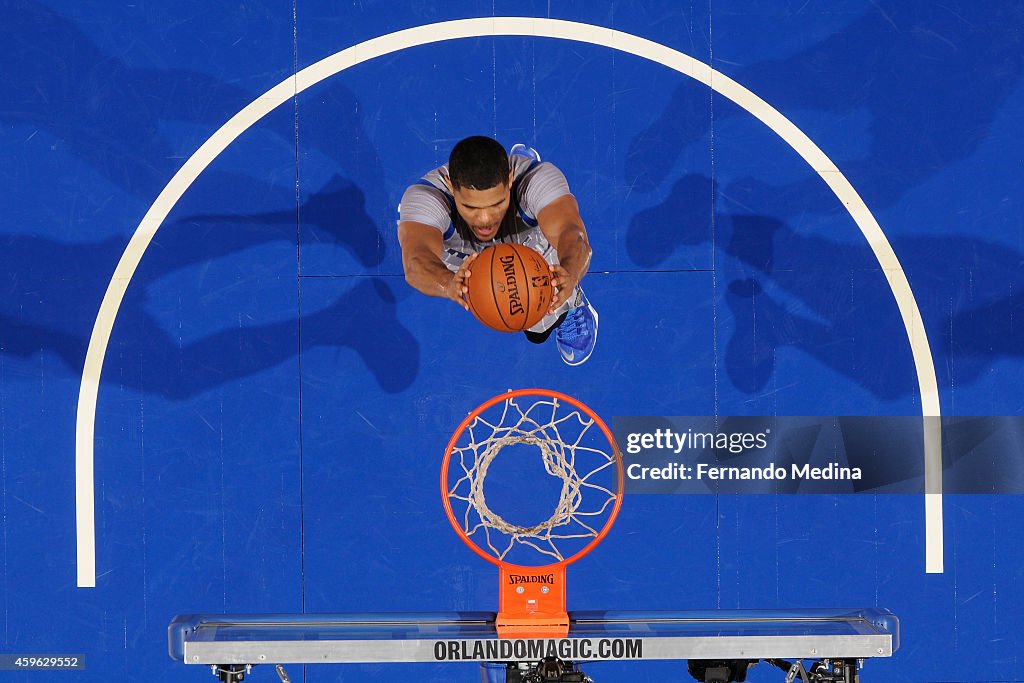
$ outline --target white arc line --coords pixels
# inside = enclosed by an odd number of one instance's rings
[[[78,587],[95,587],[94,460],[94,433],[97,401],[102,368],[116,316],[130,281],[154,235],[178,200],[210,163],[238,137],[266,114],[312,85],[360,63],[409,48],[455,39],[503,36],[540,37],[575,41],[615,49],[661,64],[706,85],[755,116],[791,146],[824,180],[843,204],[867,240],[893,292],[910,344],[925,418],[941,416],[936,375],[920,311],[905,274],[883,231],[849,181],[818,147],[788,119],[749,90],[701,61],[658,43],[613,29],[569,21],[526,17],[494,17],[457,20],[415,27],[374,38],[340,51],[305,68],[257,98],[216,131],[175,174],[147,212],[126,247],[104,294],[88,345],[78,403],[76,429],[76,514]],[[926,572],[943,572],[942,494],[928,493],[926,498]],[[930,492],[941,492],[941,453],[934,427],[931,438],[925,438],[925,487]]]

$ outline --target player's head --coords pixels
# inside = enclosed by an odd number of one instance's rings
[[[453,194],[458,212],[478,240],[490,241],[498,235],[510,201],[511,173],[507,154],[502,146],[492,138],[481,136],[474,136],[462,140],[456,144],[450,155],[448,168],[450,188]]]

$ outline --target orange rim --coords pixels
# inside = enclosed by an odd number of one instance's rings
[[[521,566],[506,562],[492,555],[481,548],[468,536],[463,528],[458,522],[452,509],[448,488],[448,476],[450,459],[458,440],[470,423],[485,411],[499,403],[521,396],[535,396],[553,398],[571,405],[583,412],[595,422],[611,446],[616,469],[616,488],[613,507],[604,525],[597,535],[583,548],[568,558],[545,565],[530,566],[532,568],[566,566],[582,558],[597,546],[606,536],[615,522],[622,503],[624,486],[624,467],[621,453],[611,431],[600,417],[590,408],[576,399],[561,392],[545,389],[532,388],[513,390],[493,397],[470,412],[457,428],[448,443],[441,467],[440,484],[443,505],[450,523],[461,540],[480,557],[499,567],[516,567]]]

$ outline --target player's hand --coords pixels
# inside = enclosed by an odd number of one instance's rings
[[[445,288],[445,295],[460,305],[468,311],[469,307],[465,297],[468,290],[468,280],[470,276],[469,269],[472,263],[476,258],[478,254],[471,254],[464,259],[459,268],[452,276]]]
[[[573,293],[579,283],[579,278],[572,275],[563,267],[557,264],[549,264],[552,276],[552,284],[555,288],[555,292],[548,312],[553,313],[565,303]]]

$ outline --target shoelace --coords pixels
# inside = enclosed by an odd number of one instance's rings
[[[582,336],[586,334],[586,321],[584,313],[584,307],[579,307],[570,313],[564,322],[557,330],[558,336],[563,342],[570,343],[577,340]]]

